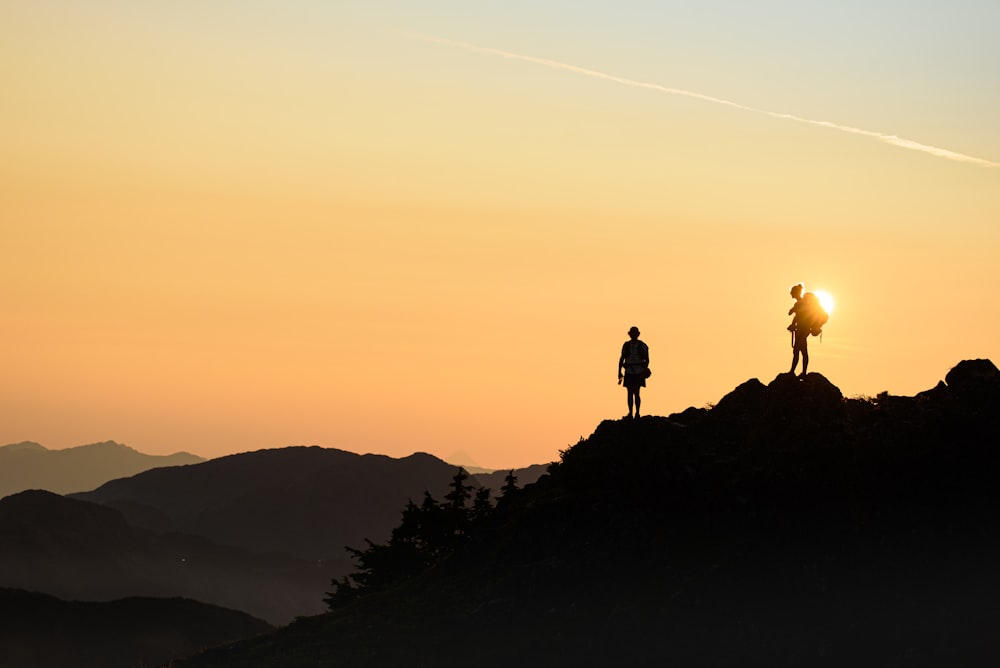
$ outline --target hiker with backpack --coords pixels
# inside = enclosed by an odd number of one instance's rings
[[[790,288],[790,294],[796,301],[789,311],[788,315],[794,315],[792,322],[787,329],[792,332],[792,341],[793,355],[790,373],[794,375],[801,354],[803,364],[801,377],[804,378],[807,374],[809,359],[807,340],[809,335],[819,336],[822,331],[822,326],[827,322],[828,316],[818,298],[814,293],[809,292],[803,293],[804,287],[803,283],[798,283]]]
[[[627,333],[630,339],[623,344],[618,366],[618,385],[624,385],[627,390],[628,418],[633,418],[633,406],[634,404],[634,418],[639,418],[641,400],[640,395],[640,388],[645,386],[646,380],[651,374],[649,367],[649,350],[647,345],[638,338],[640,333],[638,327],[632,326]]]

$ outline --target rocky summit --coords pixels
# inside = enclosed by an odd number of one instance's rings
[[[382,577],[419,551],[422,527],[366,552],[357,595],[333,604],[327,614],[300,620],[272,634],[176,662],[184,666],[550,666],[668,665],[691,666],[895,666],[992,665],[1000,654],[994,611],[1000,596],[1000,536],[996,524],[1000,503],[995,478],[1000,462],[1000,373],[988,359],[958,363],[935,388],[912,397],[847,398],[821,374],[742,383],[711,409],[691,409],[671,416],[605,421],[588,438],[567,449],[538,482],[508,494],[425,567],[400,578]]]

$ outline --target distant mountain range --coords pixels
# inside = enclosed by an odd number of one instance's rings
[[[91,490],[109,480],[129,476],[157,467],[189,465],[205,461],[203,458],[184,452],[166,456],[147,455],[113,441],[109,441],[59,450],[50,450],[37,443],[27,442],[0,446],[0,497],[29,489],[41,489],[61,494]]]
[[[365,539],[383,541],[398,522],[404,504],[411,499],[419,503],[426,491],[440,499],[458,468],[428,454],[418,453],[402,458],[370,454],[361,455],[331,448],[297,446],[256,451],[218,458],[194,466],[153,469],[131,477],[111,481],[92,491],[70,495],[74,498],[99,503],[120,510],[132,525],[162,532],[171,531],[204,537],[219,543],[257,552],[287,553],[312,562],[345,562],[344,545],[362,545]],[[515,471],[521,485],[534,481],[544,470],[543,465]],[[506,473],[480,474],[484,484],[498,491]]]
[[[413,512],[390,542],[370,547],[356,580],[357,593],[332,602],[329,613],[301,619],[281,630],[172,663],[183,668],[299,668],[322,665],[459,667],[669,665],[692,666],[989,666],[1000,657],[995,611],[1000,597],[1000,486],[1000,371],[987,359],[958,363],[936,387],[912,397],[847,398],[821,374],[780,375],[766,385],[752,378],[710,408],[692,408],[672,416],[604,421],[589,438],[567,449],[537,482],[511,493],[444,544],[437,526],[417,520],[449,516]]]
[[[331,579],[346,574],[353,566],[344,547],[364,544],[364,539],[383,540],[397,523],[406,500],[420,501],[425,491],[441,497],[458,469],[430,455],[417,454],[401,459],[313,447],[292,447],[238,454],[195,464],[151,469],[131,477],[115,479],[90,492],[62,496],[42,491],[25,491],[0,499],[0,586],[43,592],[65,598],[104,601],[129,596],[181,596],[244,611],[278,625],[323,610],[322,599]],[[516,472],[526,482],[540,474],[541,466]]]
[[[193,652],[271,630],[271,626],[244,613],[177,598],[167,599],[131,598],[103,603],[67,601],[43,594],[0,588],[0,666],[15,668],[115,667],[152,666],[166,665],[179,651]]]

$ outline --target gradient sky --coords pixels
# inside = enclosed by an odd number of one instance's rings
[[[496,468],[545,462],[627,408],[615,375],[618,351],[633,323],[651,348],[653,375],[644,393],[644,413],[662,415],[712,403],[751,377],[768,382],[789,366],[788,287],[798,281],[833,294],[837,305],[822,341],[811,341],[812,365],[849,396],[929,390],[962,358],[1000,358],[1000,39],[1000,5],[993,1],[673,2],[312,0],[137,3],[131,0],[8,2],[0,8],[0,327],[0,444],[30,439],[57,449],[111,438],[153,455],[185,450],[206,456],[305,443],[402,457],[416,450]]]

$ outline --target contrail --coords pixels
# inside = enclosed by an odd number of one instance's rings
[[[403,37],[460,49],[471,52],[527,62],[550,68],[609,81],[623,85],[693,98],[749,112],[867,137],[898,147],[923,152],[934,156],[985,167],[1000,167],[1000,163],[968,155],[879,132],[823,121],[752,107],[728,100],[691,91],[622,77],[554,60],[509,52],[494,48],[480,46],[475,44],[402,31],[395,31]]]

